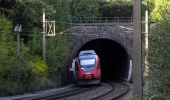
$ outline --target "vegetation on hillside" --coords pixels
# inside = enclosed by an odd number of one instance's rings
[[[72,5],[71,8],[71,13],[73,17],[131,17],[132,15],[132,9],[133,7],[132,0],[109,0],[111,1],[103,0],[72,0],[71,5]]]
[[[98,0],[72,0],[71,5],[71,13],[73,17],[96,17],[100,16],[99,7],[99,5]]]
[[[103,2],[99,4],[102,4],[102,8],[101,9],[102,13],[102,17],[132,17],[133,5],[131,0],[125,1],[127,0],[114,0],[116,1],[108,2]]]
[[[156,22],[156,28],[152,29],[149,33],[149,59],[148,57],[149,63],[149,74],[146,78],[146,82],[147,90],[145,91],[145,95],[150,96],[151,96],[155,99],[153,100],[168,100],[170,97],[170,84],[169,86],[170,80],[170,60],[169,62],[170,56],[170,26],[169,28],[170,24],[170,1],[168,0],[146,0],[148,4],[148,8],[150,11],[150,21],[152,22]]]
[[[0,41],[0,51],[1,55],[0,60],[0,96],[17,94],[51,87],[55,87],[61,85],[56,82],[57,74],[58,69],[63,67],[65,63],[68,50],[67,47],[68,44],[65,36],[58,36],[52,39],[48,38],[47,41],[47,50],[48,48],[47,55],[48,53],[47,60],[47,65],[41,59],[41,53],[42,49],[41,44],[41,37],[40,33],[42,30],[41,18],[42,16],[42,10],[44,7],[47,11],[46,15],[47,19],[55,19],[59,21],[69,21],[71,17],[70,18],[69,12],[63,10],[69,9],[69,5],[61,6],[57,8],[54,4],[60,5],[64,3],[69,1],[67,0],[57,1],[53,4],[43,0],[33,0],[35,1],[30,0],[24,1],[26,0],[13,0],[13,2],[4,0],[1,0],[0,3]],[[21,39],[22,37],[21,50],[20,55],[17,55],[16,49],[17,40],[16,42],[17,33],[13,32],[13,29],[16,24],[21,24],[22,26]],[[58,23],[59,26],[57,31],[61,31],[65,29],[66,25],[62,25],[61,23]],[[66,9],[60,10],[63,6]],[[64,18],[61,16],[65,16]]]

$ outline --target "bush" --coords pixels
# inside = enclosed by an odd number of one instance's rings
[[[67,58],[67,42],[65,36],[58,36],[57,38],[53,38],[47,39],[47,64],[43,64],[45,63],[40,59],[42,49],[41,48],[41,41],[40,30],[41,26],[40,21],[42,15],[42,11],[39,9],[46,8],[46,19],[55,19],[58,21],[66,21],[71,22],[71,17],[69,13],[69,7],[70,1],[66,0],[54,1],[44,0],[46,1],[36,0],[33,2],[28,0],[28,1],[21,0],[12,2],[2,0],[4,1],[0,1],[4,5],[0,5],[0,13],[7,16],[0,16],[0,96],[8,95],[12,95],[26,92],[31,91],[57,86],[59,82],[56,78],[56,72],[58,69],[62,69],[64,65]],[[13,28],[12,21],[15,25],[17,23],[22,24],[22,34],[27,34],[20,36],[25,39],[21,44],[21,51],[19,55],[17,55],[16,50],[16,34],[11,33]],[[57,23],[57,32],[66,30],[65,29],[69,25],[61,23]],[[55,81],[52,80],[55,79]],[[31,36],[33,37],[28,37]]]
[[[61,36],[54,37],[50,37],[47,41],[47,63],[49,67],[48,68],[48,73],[49,77],[54,78],[56,77],[56,72],[60,69],[64,69],[63,65],[64,66],[65,66],[68,56],[69,49],[68,47],[68,43],[66,37],[63,35],[59,35]]]
[[[37,90],[45,88],[53,84],[46,78],[47,76],[47,65],[43,63],[43,62],[40,57],[33,55],[29,51],[30,49],[23,44],[22,42],[20,55],[17,55],[16,52],[16,43],[12,38],[11,31],[12,25],[10,21],[3,17],[0,17],[0,61],[0,94],[1,96],[18,94],[18,93],[22,93],[34,90]]]
[[[170,21],[166,20],[164,21],[159,22],[161,23],[157,23],[157,27],[153,30],[151,32],[149,36],[149,71],[149,75],[147,78],[149,90],[149,95],[156,95],[160,98],[168,100],[169,98],[170,88],[169,84],[170,80],[170,60],[169,62],[170,56],[170,30],[169,25],[170,27]]]
[[[16,58],[12,59],[9,57],[7,55],[5,59],[5,57],[0,59],[0,92],[1,90],[0,95],[10,95],[27,92],[29,91],[42,89],[48,87],[50,82],[47,77],[47,65],[43,63],[43,61],[37,56],[29,55],[23,48],[25,47],[22,47],[22,51],[19,58],[15,57]]]

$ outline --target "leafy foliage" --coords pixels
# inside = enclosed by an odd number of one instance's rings
[[[149,40],[150,45],[149,50],[149,63],[150,63],[149,67],[150,71],[149,76],[150,92],[153,95],[157,95],[162,98],[167,99],[169,98],[170,88],[169,84],[170,80],[170,72],[169,74],[170,68],[170,63],[169,58],[170,60],[170,55],[167,54],[170,54],[170,30],[169,25],[170,27],[170,22],[165,20],[166,21],[163,21],[158,24],[157,23],[157,28],[151,32]]]
[[[32,28],[34,29],[31,31],[33,31],[30,37],[29,36],[30,41],[29,39],[27,45],[28,46],[30,50],[29,51],[30,54],[34,55],[39,54],[37,55],[41,55],[41,37],[42,37],[40,33],[40,29],[36,28]]]
[[[29,66],[30,66],[32,70],[32,72],[39,76],[39,77],[43,77],[45,74],[45,70],[46,72],[47,66],[46,65],[42,63],[41,59],[39,57],[36,57],[32,58],[28,63],[27,61],[28,65]]]
[[[170,2],[169,0],[144,0],[145,4],[146,5],[147,5],[149,10],[151,11],[150,15],[150,19],[153,21],[160,21],[166,19],[164,18],[169,18],[170,16],[169,17],[170,10],[170,6],[169,8]]]
[[[53,60],[51,63],[49,59],[49,62],[45,65],[41,59],[41,38],[40,34],[41,30],[41,22],[42,8],[46,8],[48,13],[45,14],[48,19],[59,19],[59,21],[64,21],[64,20],[68,21],[71,19],[68,12],[64,11],[70,7],[66,4],[67,7],[61,11],[59,10],[62,8],[61,3],[64,4],[64,0],[63,1],[57,1],[52,5],[46,3],[49,1],[41,0],[33,0],[35,1],[30,0],[24,1],[26,0],[17,0],[13,2],[10,2],[3,0],[0,1],[1,5],[0,6],[0,13],[5,16],[0,16],[0,55],[1,53],[0,62],[0,95],[2,96],[7,95],[11,95],[25,92],[53,87],[58,85],[57,81],[53,81],[56,77],[56,71],[58,68],[62,69],[66,60],[67,50],[66,46],[67,42],[65,37],[58,37],[54,39],[48,39],[50,42],[49,46],[50,51],[52,49],[55,51],[47,58]],[[20,36],[25,39],[21,44],[21,50],[20,55],[16,55],[16,34],[12,33],[13,25],[18,24],[22,24],[23,28],[23,32],[20,34],[27,34]],[[66,26],[61,24],[57,31],[64,30]],[[60,2],[60,8],[56,8],[56,6]],[[60,41],[64,43],[59,46]],[[12,7],[7,7],[8,3]],[[50,47],[54,43],[54,48]],[[68,16],[62,17],[67,13]],[[54,61],[56,65],[52,66]],[[60,13],[60,15],[56,15],[56,13]],[[54,57],[54,53],[56,56]]]
[[[68,43],[65,36],[63,35],[64,36],[59,36],[52,38],[54,37],[50,37],[47,42],[48,42],[47,45],[47,63],[50,67],[48,69],[48,75],[55,78],[56,73],[58,70],[64,68],[62,67],[66,65],[63,65],[67,63],[65,63],[67,60],[67,58],[69,54],[68,53],[69,49],[68,47]]]
[[[55,37],[48,37],[47,40],[47,62],[48,66],[49,66],[47,70],[48,72],[48,77],[51,79],[56,80],[57,78],[57,72],[62,69],[65,69],[65,65],[67,60],[69,50],[68,45],[67,37],[64,35],[58,35]],[[69,24],[66,24],[71,22],[70,7],[70,1],[68,0],[47,0],[47,4],[51,6],[55,10],[53,10],[55,14],[50,16],[47,16],[50,20],[55,19],[57,21],[56,26],[57,32],[60,32],[66,30],[69,26]]]
[[[11,31],[12,25],[11,21],[7,20],[6,18],[1,16],[0,19],[0,36],[1,39],[0,44],[0,55],[1,53],[0,62],[0,94],[1,96],[6,95],[12,95],[18,93],[22,93],[29,90],[33,90],[41,88],[45,86],[46,84],[42,83],[48,80],[43,81],[45,80],[46,74],[47,65],[42,62],[40,58],[41,57],[30,55],[28,52],[29,49],[22,43],[22,49],[20,55],[21,56],[17,56],[16,51],[16,42],[12,39],[12,35],[10,35]],[[37,83],[37,85],[33,88],[32,89],[32,84],[36,85],[34,84]],[[33,81],[35,80],[40,80],[38,81]]]
[[[71,22],[71,18],[70,9],[71,11],[70,6],[70,0],[49,0],[51,1],[47,0],[49,5],[52,7],[53,7],[53,15],[51,15],[49,16],[50,20],[54,20],[57,21],[57,32],[59,32],[64,30],[70,25],[66,24]],[[64,22],[66,23],[63,23]]]
[[[169,0],[144,0],[147,2],[151,12],[150,15],[150,20],[156,22],[156,28],[151,30],[149,34],[149,74],[147,78],[146,76],[146,82],[145,82],[148,87],[146,95],[154,98],[154,100],[168,100],[170,97],[169,98],[170,88],[169,84],[170,82],[170,76],[169,72],[170,66],[170,60],[169,62],[170,56],[170,27],[169,29],[170,23],[169,16],[170,12],[169,5],[170,4]]]
[[[132,3],[127,2],[123,1],[113,1],[115,2],[107,3],[107,2],[103,4],[102,11],[102,17],[131,17],[132,15],[132,11],[133,7]]]
[[[99,7],[98,0],[72,0],[71,5],[72,5],[71,8],[71,12],[72,16],[77,17],[96,17],[100,16],[99,9]]]
[[[10,31],[12,28],[12,24],[9,20],[8,22],[7,19],[5,17],[1,16],[0,17],[0,34],[1,32],[0,36],[0,40],[1,44],[3,42],[10,42],[10,41],[12,38],[11,34],[10,36],[11,31]]]

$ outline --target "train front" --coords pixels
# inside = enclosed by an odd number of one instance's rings
[[[100,83],[101,75],[100,63],[99,59],[97,55],[92,53],[84,53],[86,54],[79,55],[78,60],[76,66],[77,64],[76,68],[77,66],[76,70],[77,68],[76,72],[77,80],[78,84],[83,85],[94,84],[98,84]]]

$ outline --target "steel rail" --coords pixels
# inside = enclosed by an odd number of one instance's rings
[[[115,86],[114,83],[109,83],[112,86],[112,89],[109,91],[103,94],[93,98],[89,100],[99,100],[103,98],[107,98],[107,96],[111,95],[111,94],[115,94],[116,93],[116,95],[115,96],[111,97],[111,100],[114,100],[119,98],[125,95],[127,92],[129,92],[130,89],[129,86],[126,84],[125,83],[118,83],[122,85],[123,88],[123,86],[126,87],[126,90],[120,90],[120,91],[117,91],[115,89],[118,88],[118,87]],[[120,87],[119,88],[120,88]]]
[[[55,100],[64,98],[75,95],[80,94],[84,92],[92,90],[99,87],[95,86],[92,86],[94,87],[82,88],[84,87],[81,88],[69,91],[57,94],[54,94],[42,97],[44,96],[41,97],[33,98],[30,99],[33,100]]]
[[[108,84],[112,87],[112,89],[103,94],[100,95],[96,97],[89,99],[92,100],[96,100],[100,99],[100,98],[105,96],[110,93],[111,93],[115,90],[115,86],[111,83]]]
[[[115,100],[118,99],[126,94],[130,91],[130,89],[128,85],[124,83],[120,83],[128,88],[127,89],[127,90],[123,92],[123,93],[116,97],[111,100]]]

